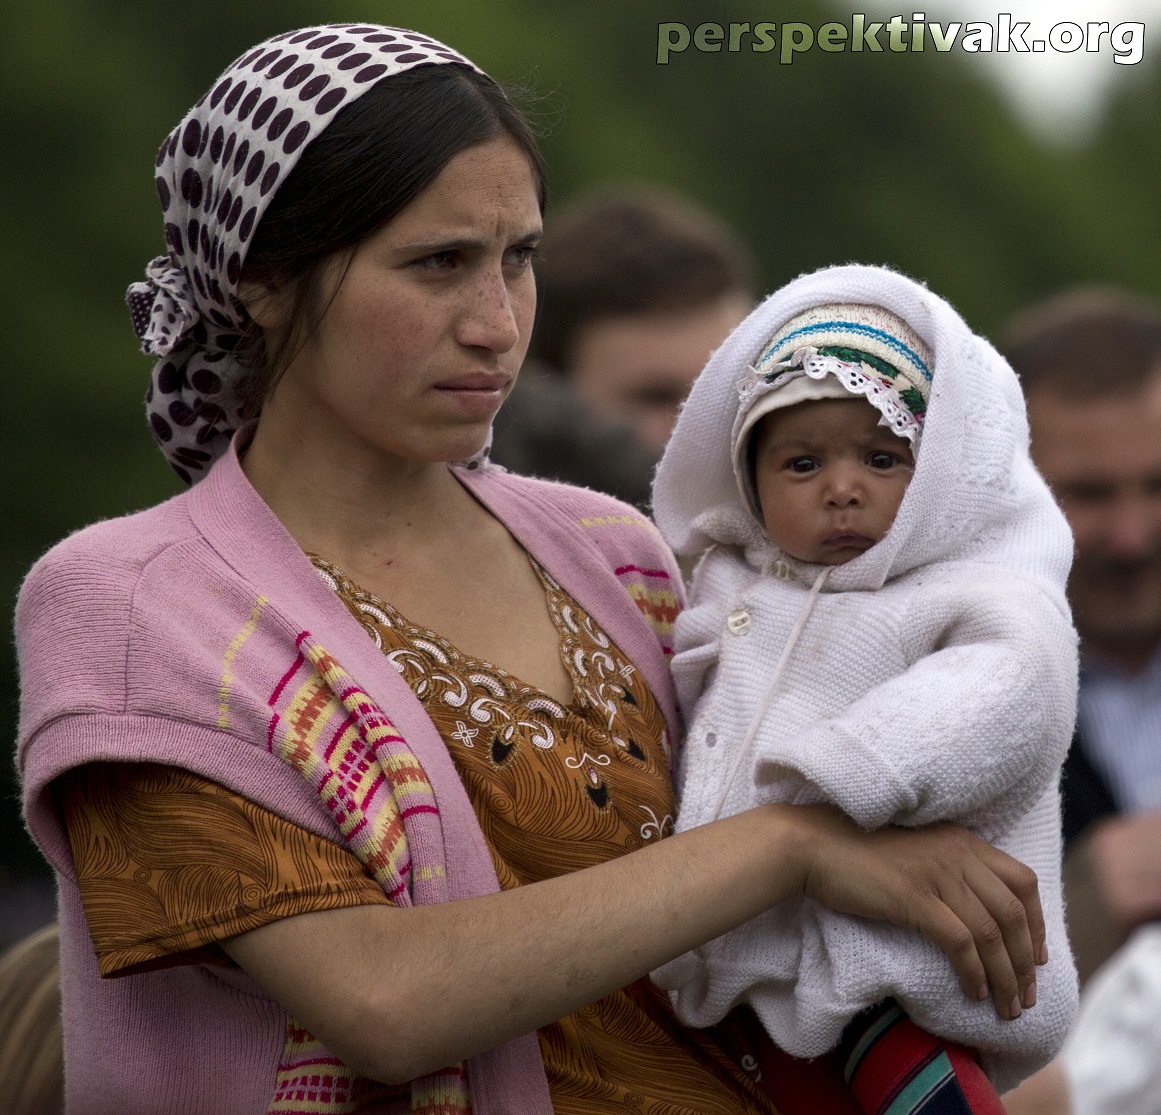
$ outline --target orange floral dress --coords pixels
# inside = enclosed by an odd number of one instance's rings
[[[362,590],[334,567],[316,558],[316,568],[408,683],[443,737],[480,821],[503,890],[598,864],[671,834],[675,810],[665,718],[640,674],[573,598],[536,564],[573,687],[573,700],[564,705],[492,664],[466,656],[436,633],[412,624],[386,602]],[[226,960],[219,941],[297,912],[389,901],[353,854],[188,771],[145,763],[96,765],[71,771],[59,783],[61,809],[72,846],[85,911],[103,975],[125,974],[167,964]],[[713,1030],[691,1031],[676,1022],[664,993],[644,978],[540,1030],[539,1036],[554,1107],[562,1115],[579,1115],[620,1110],[648,1115],[776,1115],[757,1066],[767,1042],[750,1012],[737,1011]]]

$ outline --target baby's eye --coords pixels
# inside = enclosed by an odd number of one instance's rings
[[[795,457],[786,463],[790,471],[800,474],[805,474],[813,471],[818,468],[818,462],[814,457]]]
[[[870,467],[877,470],[887,470],[899,463],[899,458],[895,455],[886,451],[874,451],[868,455],[867,462]]]

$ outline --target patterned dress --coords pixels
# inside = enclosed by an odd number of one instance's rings
[[[480,821],[503,890],[598,864],[671,834],[675,809],[665,719],[637,670],[569,594],[536,564],[574,694],[565,705],[492,664],[466,656],[436,633],[412,624],[386,602],[362,590],[334,567],[316,557],[316,568],[408,683],[443,737]],[[70,771],[58,784],[61,808],[74,854],[84,906],[103,975],[121,975],[169,964],[227,961],[219,941],[296,913],[389,901],[353,854],[198,776],[172,767],[143,763],[93,765]],[[539,1036],[554,1107],[562,1115],[622,1110],[650,1115],[775,1113],[757,1067],[771,1052],[752,1015],[738,1010],[712,1030],[688,1031],[673,1018],[666,995],[644,978],[540,1030]],[[365,1094],[369,1105],[396,1090],[372,1087]]]

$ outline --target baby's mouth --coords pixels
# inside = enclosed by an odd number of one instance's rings
[[[841,549],[841,548],[860,547],[866,548],[873,544],[873,540],[866,536],[857,532],[849,531],[840,531],[827,536],[823,541],[824,546]]]

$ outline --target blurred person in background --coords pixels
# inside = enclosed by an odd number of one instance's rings
[[[651,476],[690,387],[711,353],[748,312],[755,300],[752,261],[738,238],[716,218],[686,202],[651,190],[605,187],[573,204],[548,224],[537,263],[539,309],[528,361],[496,424],[492,460],[513,470],[597,488],[645,508],[648,502]]]
[[[0,1095],[4,1110],[25,1115],[58,1115],[64,1110],[59,929],[54,921],[0,955]]]
[[[1075,536],[1076,555],[1068,593],[1083,644],[1078,730],[1062,777],[1066,899],[1070,935],[1083,982],[1117,949],[1136,926],[1161,915],[1161,305],[1114,290],[1077,289],[1026,310],[1011,323],[1002,348],[1021,376],[1028,401],[1033,458],[1060,501]]]
[[[1022,377],[1029,404],[1033,456],[1060,500],[1075,534],[1077,553],[1069,588],[1075,619],[1083,639],[1080,715],[1063,782],[1066,898],[1070,933],[1082,980],[1097,974],[1085,988],[1080,1018],[1058,1060],[1004,1099],[1011,1115],[1157,1115],[1161,1105],[1161,929],[1143,924],[1161,918],[1161,306],[1119,291],[1080,288],[1024,311],[1011,325],[1003,348]],[[1130,943],[1116,951],[1135,928]]]
[[[1003,1098],[1008,1115],[1161,1115],[1161,925],[1153,924],[1140,927],[1128,942],[1090,981],[1083,996],[1079,1017],[1058,1059]]]

